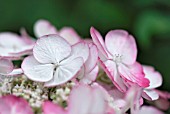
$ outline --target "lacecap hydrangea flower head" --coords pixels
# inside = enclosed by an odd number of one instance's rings
[[[65,27],[59,30],[49,22],[46,20],[38,20],[34,26],[34,31],[36,38],[32,38],[26,31],[25,29],[21,29],[21,35],[9,32],[0,33],[0,114],[125,114],[129,113],[132,114],[162,114],[169,108],[170,104],[168,99],[170,99],[170,93],[156,89],[162,85],[163,81],[161,74],[157,71],[152,66],[144,65],[136,61],[137,57],[137,46],[134,37],[124,30],[111,30],[106,34],[105,38],[93,27],[90,28],[91,39],[82,39],[72,27]],[[18,60],[22,64],[16,64]]]

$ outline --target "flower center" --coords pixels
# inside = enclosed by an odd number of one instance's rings
[[[113,57],[113,61],[117,63],[121,63],[122,61],[122,55],[118,54],[114,54]]]

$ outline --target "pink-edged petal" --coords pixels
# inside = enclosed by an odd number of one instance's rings
[[[136,61],[137,51],[136,43],[134,38],[125,31],[123,30],[113,30],[109,32],[106,36],[105,42],[106,46],[107,49],[112,56],[119,55],[117,54],[121,55],[121,59],[123,63],[130,65],[134,63]]]
[[[90,110],[91,106],[92,101],[91,103],[93,97],[92,96],[92,90],[89,88],[91,87],[80,85],[78,87],[74,88],[71,92],[70,97],[69,95],[68,108],[69,114],[88,114]]]
[[[105,114],[106,112],[107,106],[107,102],[105,100],[106,98],[104,97],[106,97],[104,92],[102,91],[104,90],[100,90],[102,89],[98,87],[94,87],[93,90],[93,96],[91,105],[92,105],[90,110],[89,113],[90,114]]]
[[[34,28],[34,32],[37,38],[41,37],[45,35],[53,34],[57,34],[57,30],[56,29],[51,23],[46,20],[39,20],[35,23]]]
[[[8,96],[4,96],[0,98],[0,114],[33,114],[33,112],[30,106],[28,105],[27,101],[21,98],[11,95],[6,95]]]
[[[135,83],[142,87],[148,87],[149,85],[149,81],[146,77],[145,79],[145,75],[144,75],[142,66],[137,62],[134,63],[134,64],[130,66],[126,66],[122,64],[119,64],[118,70],[120,74],[124,79],[133,83]]]
[[[80,37],[74,29],[70,27],[65,27],[60,30],[59,35],[63,37],[65,39],[72,45],[77,43],[82,39]]]
[[[62,61],[56,70],[55,74],[54,75],[53,79],[52,79],[44,84],[46,85],[44,86],[53,86],[60,85],[72,79],[78,72],[81,68],[83,64],[83,59],[81,58],[77,58],[73,59],[69,58],[67,59]]]
[[[0,59],[0,74],[10,74],[8,73],[12,72],[14,66],[13,65],[12,61],[11,61],[7,59]]]
[[[20,31],[22,39],[28,44],[31,45],[29,44],[34,44],[35,43],[35,39],[34,39],[28,35],[27,30],[26,32],[25,28],[21,28]]]
[[[5,33],[1,33],[0,36],[0,53],[1,51],[0,55],[1,57],[16,58],[20,56],[28,54],[32,52],[32,47],[33,49],[34,44],[29,44],[23,39],[25,38],[21,39],[23,38],[21,37],[16,34],[12,33],[4,32]]]
[[[14,70],[5,76],[21,76],[23,74],[23,70],[20,68],[16,69],[12,69]]]
[[[45,101],[43,104],[42,109],[43,107],[43,114],[66,114],[66,111],[61,107],[49,101]]]
[[[84,85],[79,85],[73,89],[69,97],[68,110],[69,114],[105,114],[106,110],[107,106],[106,108],[105,96],[103,92],[100,88],[95,87],[91,88],[90,86]]]
[[[80,82],[85,84],[89,84],[96,80],[96,78],[98,74],[99,70],[99,66],[97,65],[96,65],[93,70],[92,69],[89,73],[83,74],[85,75],[81,78]]]
[[[71,55],[72,58],[81,57],[83,58],[84,62],[84,64],[87,60],[89,56],[89,48],[87,43],[83,42],[80,42],[72,46],[72,50]]]
[[[101,65],[104,70],[108,76],[112,81],[113,83],[120,91],[125,92],[127,88],[126,87],[122,80],[121,76],[120,76],[117,68],[115,62],[111,61],[112,60],[108,60],[104,62],[103,62],[100,60]]]
[[[146,78],[149,79],[150,83],[150,86],[145,89],[151,89],[156,88],[162,85],[163,80],[161,74],[153,69],[150,68],[152,67],[149,67],[143,66],[143,68],[145,75]]]
[[[42,64],[37,61],[33,56],[28,56],[30,57],[25,58],[21,66],[23,70],[25,75],[30,79],[36,81],[42,82],[46,82],[52,79],[53,78],[53,74],[54,68],[55,68],[53,64]]]
[[[140,110],[135,113],[136,114],[164,114],[164,113],[152,106],[142,106]]]
[[[21,36],[16,35],[18,34],[7,32],[2,32],[4,33],[0,33],[0,47],[11,48],[20,47],[25,45],[25,44],[21,38],[19,37]]]
[[[47,35],[42,37],[38,40],[37,41],[33,49],[33,54],[37,61],[39,61],[41,63],[58,63],[62,60],[69,56],[71,52],[71,47],[69,43],[61,37],[57,35]]]
[[[106,60],[104,59],[108,58],[109,55],[108,55],[104,42],[102,37],[100,33],[93,27],[91,27],[90,32],[92,39],[94,43],[97,47],[99,51],[99,56],[102,60]]]
[[[98,51],[96,46],[92,43],[90,43],[89,46],[90,50],[89,51],[89,56],[86,62],[85,63],[85,68],[86,72],[91,72],[89,71],[93,70],[96,65],[98,61]]]
[[[157,92],[153,90],[149,90],[145,89],[143,92],[142,96],[146,99],[149,100],[157,100],[159,97],[158,93],[155,93]]]

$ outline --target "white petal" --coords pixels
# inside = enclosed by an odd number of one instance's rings
[[[90,72],[89,73],[85,73],[83,77],[82,76],[80,82],[87,84],[89,84],[96,80],[96,78],[98,74],[99,68],[97,64],[94,69]]]
[[[73,28],[67,27],[65,27],[61,29],[59,35],[60,33],[60,37],[61,36],[65,39],[72,45],[77,43],[82,39],[80,37]]]
[[[53,34],[57,34],[57,30],[56,29],[51,23],[46,20],[39,20],[35,23],[34,28],[34,32],[37,38],[41,37],[45,35]]]
[[[57,63],[59,62],[65,58],[70,55],[71,51],[71,47],[67,41],[66,41],[61,37],[57,35],[46,35],[48,36],[44,36],[37,41],[35,46],[34,47],[33,52],[34,56],[36,59],[37,60],[41,63]]]
[[[86,72],[91,72],[89,71],[93,70],[97,63],[98,59],[98,52],[97,48],[94,44],[90,43],[92,44],[89,44],[90,50],[89,56],[86,62],[85,61],[85,66]]]
[[[6,75],[8,76],[18,76],[23,74],[23,70],[20,68],[16,69],[15,69],[10,73]]]
[[[45,86],[54,86],[62,84],[68,81],[74,77],[78,72],[81,68],[83,64],[83,59],[81,58],[69,59],[68,57],[68,59],[61,62],[61,63],[56,70],[55,75],[54,73],[54,78],[48,82],[45,83]]]
[[[72,50],[71,55],[72,58],[82,57],[85,63],[89,56],[89,48],[87,43],[83,42],[80,42],[72,46]]]
[[[12,72],[13,68],[13,64],[10,60],[6,59],[0,59],[0,74],[7,74],[11,72]]]
[[[147,89],[151,89],[156,88],[162,85],[163,80],[161,74],[159,72],[155,71],[154,67],[152,70],[152,67],[149,67],[143,66],[143,68],[145,75],[146,78],[149,79],[150,83],[149,87],[145,88]]]
[[[34,81],[45,82],[46,82],[52,79],[53,75],[54,67],[54,65],[50,64],[41,64],[32,56],[28,56],[30,57],[25,58],[23,62],[21,67],[22,67],[23,70],[25,75],[30,79]]]
[[[144,92],[142,96],[148,100],[157,100],[159,97],[158,93],[156,91],[152,90],[150,90],[144,89]]]
[[[93,104],[92,103],[92,97],[93,99],[92,94],[93,94],[90,88],[91,87],[85,86],[78,86],[77,88],[73,89],[69,97],[69,101],[68,105],[69,103],[68,108],[69,114],[90,114],[89,111],[90,113],[90,109]]]

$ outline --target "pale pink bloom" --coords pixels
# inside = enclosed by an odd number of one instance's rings
[[[30,106],[28,105],[27,101],[21,98],[11,95],[6,95],[8,96],[4,96],[0,98],[0,114],[33,114],[33,112]]]
[[[145,75],[144,75],[142,66],[138,63],[136,62],[137,50],[135,41],[133,37],[134,36],[129,35],[126,31],[122,30],[113,30],[108,33],[105,38],[105,42],[104,42],[102,37],[99,32],[92,27],[90,31],[91,33],[92,38],[97,47],[99,51],[99,60],[104,70],[117,88],[121,91],[125,92],[127,90],[127,86],[131,86],[133,84],[137,84],[142,87],[148,87],[149,85],[149,80],[145,78]]]
[[[0,59],[0,75],[9,76],[14,76],[21,75],[23,73],[22,69],[18,68],[19,69],[14,69],[14,67],[12,61],[7,59]]]
[[[156,88],[161,86],[163,81],[162,78],[161,74],[159,72],[155,71],[155,69],[153,67],[149,66],[143,66],[144,72],[147,79],[149,79],[150,83],[149,87],[145,88],[144,87],[143,94],[142,96],[147,99],[150,100],[157,100],[159,97],[158,93],[155,91],[155,87]]]
[[[152,106],[143,106],[138,110],[133,114],[164,114],[164,113]]]
[[[24,35],[23,37],[18,35],[14,33],[6,32],[2,32],[4,33],[0,33],[0,57],[2,58],[6,58],[14,60],[15,59],[20,59],[20,56],[26,55],[32,53],[32,49],[34,45],[33,41],[32,43],[28,42],[33,40],[31,39],[27,38],[26,39]]]
[[[83,64],[83,60],[81,56],[74,56],[74,51],[70,44],[61,37],[57,35],[46,35],[48,36],[44,36],[38,40],[37,41],[33,49],[33,56],[28,56],[30,57],[25,58],[22,64],[22,68],[25,74],[29,79],[40,82],[45,82],[45,86],[54,86],[62,84],[72,79],[78,72],[81,68]]]
[[[53,25],[49,22],[46,20],[39,20],[35,23],[34,28],[34,32],[37,38],[41,37],[45,35],[53,34],[57,34],[61,36],[62,37],[72,45],[75,44],[79,42],[81,38],[80,37],[74,29],[70,27],[65,27],[63,28],[59,31],[57,31],[57,30],[54,25]]]
[[[91,87],[87,85],[78,85],[72,90],[68,100],[68,107],[65,109],[63,109],[57,105],[55,105],[52,103],[51,103],[48,101],[43,104],[43,110],[44,114],[106,114],[107,110],[107,102],[105,100],[105,95],[101,89],[101,88],[97,86]]]
[[[92,43],[90,43],[88,44],[89,48],[89,54],[88,58],[84,64],[84,65],[81,71],[82,72],[79,76],[80,82],[87,84],[89,84],[96,80],[97,74],[98,76],[99,67],[97,63],[98,61],[98,52],[97,47]]]

